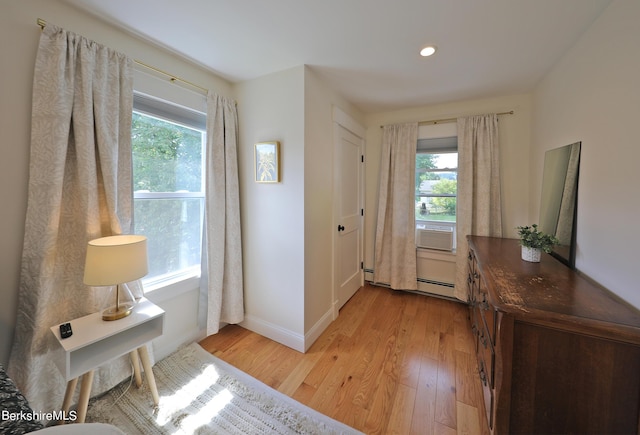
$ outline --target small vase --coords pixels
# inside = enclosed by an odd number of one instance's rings
[[[531,262],[540,262],[541,258],[541,249],[537,248],[532,248],[524,246],[520,247],[522,248],[521,255],[523,260]]]

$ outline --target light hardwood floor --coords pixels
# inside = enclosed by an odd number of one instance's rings
[[[464,304],[421,295],[395,291],[365,284],[342,309],[339,316],[304,354],[232,324],[199,342],[206,350],[283,393],[320,412],[368,434],[488,434],[467,308]]]

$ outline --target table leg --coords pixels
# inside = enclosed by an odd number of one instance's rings
[[[142,381],[140,369],[140,361],[139,359],[137,350],[134,350],[130,352],[130,356],[132,363],[134,371],[134,374],[136,385],[138,388],[142,386]]]
[[[87,410],[92,384],[94,372],[93,369],[82,376],[82,380],[80,394],[78,402],[78,406],[77,411],[78,411],[76,423],[84,423],[86,418]]]
[[[150,390],[152,394],[155,405],[159,405],[159,395],[157,389],[153,372],[148,353],[146,346],[141,346],[138,350],[140,354],[140,358],[144,369],[146,378],[149,385]]]
[[[64,399],[62,407],[63,414],[64,416],[68,415],[69,409],[70,409],[74,393],[78,382],[78,378],[75,378],[67,383]],[[65,420],[61,420],[59,424],[64,424]]]

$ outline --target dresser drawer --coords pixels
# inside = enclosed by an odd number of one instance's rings
[[[477,266],[475,256],[472,251],[469,251],[468,256],[467,274],[468,274],[467,280],[468,288],[468,301],[473,305],[477,300],[477,295],[479,287],[479,276],[477,270]]]
[[[481,358],[479,361],[479,372],[484,402],[485,412],[488,424],[489,424],[489,429],[492,430],[494,425],[492,418],[493,414],[494,398],[494,392],[489,383],[487,372],[488,370],[484,363],[484,362]]]
[[[489,388],[494,388],[494,379],[495,359],[493,347],[488,337],[486,329],[481,328],[478,338],[477,352],[479,360],[483,361],[483,366],[485,370],[486,380],[488,384]]]
[[[479,292],[479,298],[478,305],[480,314],[485,326],[487,333],[492,345],[495,346],[496,342],[496,312],[494,308],[490,305],[487,299],[487,294],[483,292]]]

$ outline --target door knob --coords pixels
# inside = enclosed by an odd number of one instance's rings
[[[341,232],[339,231],[344,231],[345,229],[346,228],[342,225],[338,225],[338,231]]]

